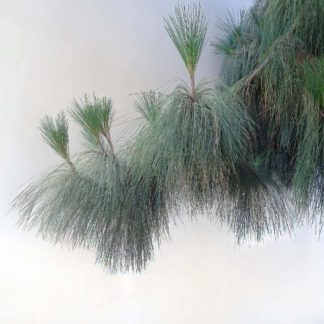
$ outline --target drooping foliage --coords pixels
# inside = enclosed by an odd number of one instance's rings
[[[36,179],[17,196],[13,205],[20,210],[20,224],[27,229],[36,227],[42,236],[54,242],[61,242],[74,247],[81,246],[94,249],[97,253],[97,261],[107,266],[112,271],[133,269],[140,271],[152,256],[154,238],[159,236],[165,229],[161,226],[150,223],[149,214],[150,206],[146,203],[142,206],[143,201],[137,199],[146,188],[138,187],[129,189],[130,177],[123,156],[115,154],[111,141],[110,132],[113,112],[111,99],[84,96],[84,100],[75,101],[69,112],[73,120],[81,127],[81,131],[88,144],[84,151],[75,156],[72,163],[68,147],[68,129],[65,117],[62,113],[55,120],[46,116],[41,123],[41,133],[50,147],[64,159],[65,163]]]
[[[324,216],[324,109],[323,101],[324,89],[323,63],[324,59],[324,2],[320,0],[257,0],[251,9],[241,14],[239,21],[231,16],[220,24],[223,32],[213,45],[216,51],[224,56],[222,79],[227,85],[231,86],[247,105],[249,114],[257,126],[255,133],[256,140],[253,149],[255,160],[269,172],[279,176],[293,194],[295,206],[303,219],[305,214],[310,213],[313,220],[318,215]]]
[[[179,53],[188,72],[190,83],[179,82],[167,93],[148,91],[138,96],[134,104],[144,123],[123,148],[112,144],[110,132],[114,113],[112,101],[106,98],[87,97],[74,103],[67,113],[80,128],[87,145],[82,153],[70,156],[67,121],[62,113],[54,120],[46,116],[41,123],[41,134],[53,150],[63,158],[64,164],[36,179],[19,194],[14,203],[20,212],[20,223],[27,228],[37,228],[44,237],[53,241],[92,248],[96,251],[98,261],[112,271],[134,270],[141,271],[154,256],[154,250],[169,234],[169,224],[176,221],[183,211],[193,216],[204,213],[213,220],[226,224],[235,234],[239,241],[249,238],[261,239],[267,234],[279,235],[293,226],[289,211],[292,196],[297,211],[302,214],[310,210],[323,213],[324,200],[323,195],[323,83],[324,65],[322,20],[317,18],[323,8],[321,0],[315,0],[312,7],[307,0],[260,0],[247,12],[242,14],[238,23],[233,17],[222,23],[223,35],[214,46],[218,53],[225,54],[221,83],[196,82],[195,74],[205,42],[208,21],[199,5],[178,5],[173,14],[164,20],[166,30]]]
[[[175,89],[164,101],[164,105],[160,113],[160,117],[152,122],[147,119],[147,125],[137,138],[131,167],[137,168],[132,172],[136,179],[143,179],[147,182],[155,182],[157,191],[163,193],[173,211],[178,211],[186,206],[186,211],[195,215],[202,212],[207,213],[210,217],[227,223],[240,240],[251,236],[259,239],[266,233],[278,234],[284,230],[289,229],[290,225],[284,194],[277,183],[266,175],[255,165],[251,163],[249,152],[250,132],[254,128],[246,114],[243,103],[236,98],[230,90],[223,86],[213,87],[209,84],[198,84],[193,98],[191,89],[186,84],[179,84]]]

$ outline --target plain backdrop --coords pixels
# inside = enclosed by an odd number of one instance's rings
[[[163,17],[173,10],[176,0],[1,0],[0,7],[0,324],[179,324],[250,323],[314,324],[324,323],[324,242],[316,236],[314,228],[298,230],[292,237],[285,236],[277,240],[269,238],[262,243],[252,242],[239,247],[227,229],[216,226],[202,217],[190,223],[183,214],[184,223],[171,228],[172,240],[164,243],[147,270],[140,274],[111,275],[95,263],[94,253],[86,250],[72,250],[45,242],[33,232],[26,233],[16,227],[17,216],[15,212],[8,213],[9,204],[20,186],[59,160],[42,141],[38,130],[39,120],[46,114],[55,115],[61,110],[69,107],[73,99],[92,92],[113,98],[117,113],[113,134],[113,142],[126,141],[125,122],[136,116],[132,104],[135,92],[169,86],[177,78],[187,79],[183,63],[163,28]],[[216,79],[220,69],[221,59],[213,54],[209,43],[217,33],[217,19],[225,18],[227,10],[237,13],[251,2],[240,0],[205,0],[201,2],[210,22],[208,37],[198,70],[198,79],[207,78]],[[72,126],[72,151],[78,150],[80,137]]]

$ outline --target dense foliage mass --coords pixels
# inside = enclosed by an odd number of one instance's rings
[[[249,115],[257,125],[253,150],[254,159],[270,173],[279,176],[281,180],[292,193],[295,205],[301,216],[309,213],[311,221],[324,216],[324,0],[258,0],[251,9],[243,13],[237,23],[232,16],[222,24],[223,35],[213,44],[216,52],[224,55],[222,78],[227,85],[232,86],[248,107]]]
[[[143,124],[126,147],[116,149],[111,141],[110,130],[114,112],[111,99],[84,96],[83,100],[75,101],[68,114],[79,127],[86,142],[85,150],[71,158],[69,150],[68,126],[64,113],[55,118],[46,117],[42,120],[40,129],[45,141],[64,160],[63,164],[32,182],[15,198],[14,205],[20,212],[20,224],[27,228],[36,227],[44,237],[53,241],[95,249],[98,261],[112,271],[128,270],[141,271],[152,258],[155,246],[169,236],[169,222],[176,222],[181,211],[193,216],[204,212],[211,218],[226,224],[236,234],[238,241],[252,237],[260,239],[266,234],[280,234],[291,229],[295,220],[291,211],[291,206],[301,215],[311,210],[322,215],[324,206],[324,165],[323,138],[324,118],[323,95],[324,67],[323,48],[324,34],[322,1],[283,0],[259,1],[236,22],[232,18],[222,24],[224,34],[213,46],[225,56],[221,83],[196,83],[195,72],[204,46],[207,29],[206,19],[199,5],[178,5],[172,15],[165,19],[165,28],[187,68],[190,82],[176,84],[173,90],[168,93],[149,91],[138,96],[134,106],[143,118]]]

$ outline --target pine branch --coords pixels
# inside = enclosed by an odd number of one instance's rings
[[[266,67],[270,64],[275,56],[275,52],[278,46],[286,43],[293,35],[296,29],[296,24],[293,24],[289,32],[286,34],[280,37],[273,45],[269,51],[271,52],[268,55],[262,62],[259,66],[248,75],[241,80],[246,84],[250,84]]]
[[[74,166],[70,159],[69,150],[69,146],[68,125],[64,113],[60,113],[54,121],[50,116],[45,116],[41,121],[40,130],[43,138],[48,145],[60,156],[68,163],[72,170],[76,170]]]
[[[187,6],[184,4],[179,4],[175,9],[174,14],[164,19],[166,30],[182,58],[184,63],[187,68],[190,77],[192,96],[194,99],[195,95],[195,73],[204,44],[207,30],[207,20],[200,6],[196,4],[191,4]]]

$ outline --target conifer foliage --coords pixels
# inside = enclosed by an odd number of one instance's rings
[[[308,5],[309,1],[295,0],[263,0],[256,3],[251,10],[243,14],[238,24],[232,18],[223,23],[224,35],[213,46],[225,56],[222,77],[223,81],[217,84],[210,82],[196,82],[195,74],[204,45],[207,29],[206,18],[199,4],[179,4],[171,15],[164,20],[166,30],[179,53],[188,72],[189,84],[179,81],[169,93],[150,91],[140,94],[133,104],[144,122],[125,148],[112,144],[110,132],[114,113],[111,99],[85,96],[82,100],[75,101],[67,113],[80,128],[86,145],[82,152],[71,156],[69,149],[68,123],[63,112],[54,119],[46,116],[41,122],[40,130],[45,141],[63,160],[62,164],[33,181],[15,199],[13,205],[19,210],[21,227],[37,228],[40,234],[51,241],[94,249],[97,254],[97,260],[111,271],[142,271],[154,256],[154,249],[169,236],[169,224],[176,221],[184,212],[192,216],[205,213],[212,219],[225,224],[233,231],[239,241],[252,237],[260,240],[266,234],[278,235],[291,230],[293,223],[289,208],[292,203],[300,213],[311,210],[323,212],[324,201],[323,152],[324,111],[323,106],[323,80],[324,72],[322,20],[317,18],[323,11],[322,0],[314,0],[315,8]],[[294,200],[290,200],[292,188]]]
[[[248,107],[249,115],[257,125],[255,134],[256,140],[252,150],[256,160],[270,173],[279,177],[294,196],[293,203],[303,220],[305,215],[311,215],[310,220],[316,220],[317,216],[324,217],[324,76],[324,2],[320,0],[257,0],[251,9],[243,13],[238,22],[231,16],[221,24],[223,34],[213,45],[216,51],[224,56],[222,79],[228,86],[232,86]]]

